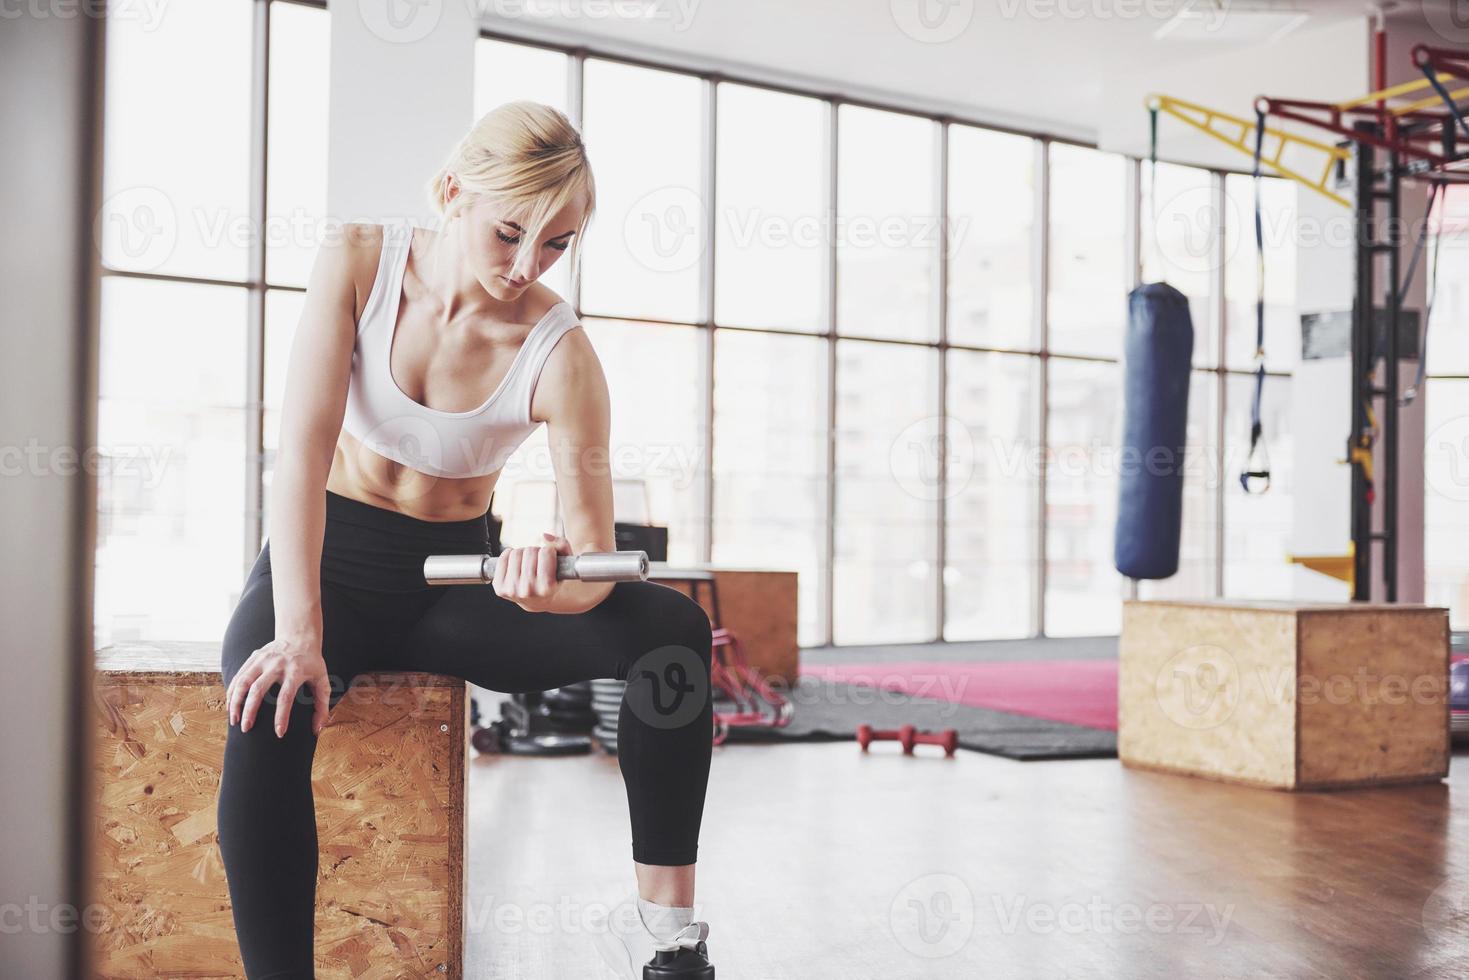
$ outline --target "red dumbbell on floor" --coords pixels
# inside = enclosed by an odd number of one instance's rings
[[[953,757],[958,747],[957,730],[950,728],[937,733],[927,732],[918,732],[914,725],[904,725],[896,730],[877,730],[868,725],[859,725],[856,731],[856,738],[863,752],[867,751],[870,744],[876,741],[897,741],[901,743],[905,755],[913,755],[915,744],[930,744],[939,745],[944,748],[946,757]]]

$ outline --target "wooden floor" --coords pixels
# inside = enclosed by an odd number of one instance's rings
[[[1124,769],[1114,759],[1020,763],[963,750],[952,760],[877,752],[864,757],[853,742],[717,747],[702,832],[697,896],[700,917],[710,922],[709,950],[721,980],[904,980],[914,978],[1170,980],[1229,977],[1361,980],[1469,977],[1469,758],[1461,750],[1445,783],[1379,790],[1291,794]],[[479,757],[470,773],[470,886],[468,978],[606,978],[581,920],[590,906],[633,888],[625,794],[615,758],[599,755],[553,759]]]

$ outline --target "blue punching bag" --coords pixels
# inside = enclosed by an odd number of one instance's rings
[[[1115,566],[1122,575],[1136,579],[1163,579],[1177,573],[1179,563],[1185,447],[1193,330],[1187,298],[1173,286],[1160,282],[1140,285],[1129,294],[1129,315],[1124,345],[1124,420],[1120,461],[1119,495],[1114,552]]]

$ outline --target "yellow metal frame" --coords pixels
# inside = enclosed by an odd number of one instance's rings
[[[1403,83],[1345,102],[1335,104],[1335,108],[1344,110],[1356,108],[1380,101],[1384,102],[1402,95],[1430,88],[1430,84],[1427,78],[1421,78],[1410,82]],[[1433,96],[1405,105],[1389,107],[1389,111],[1394,115],[1398,115],[1435,105],[1442,105],[1442,101],[1435,92]],[[1448,93],[1456,103],[1469,95],[1469,87]],[[1436,77],[1440,83],[1452,83],[1458,77],[1447,73],[1439,73]]]
[[[1314,190],[1344,207],[1351,207],[1350,200],[1327,189],[1327,184],[1333,168],[1340,162],[1350,160],[1351,154],[1348,150],[1267,126],[1264,132],[1278,140],[1274,155],[1262,151],[1261,163],[1279,174]],[[1256,122],[1168,96],[1154,94],[1147,97],[1146,104],[1150,110],[1157,109],[1254,158],[1254,148],[1246,140],[1255,133]],[[1324,153],[1327,158],[1319,178],[1315,180],[1296,172],[1280,162],[1286,146],[1293,144]],[[1213,127],[1217,119],[1239,128],[1239,135],[1234,137]],[[1202,121],[1188,114],[1203,116]]]
[[[1355,554],[1354,543],[1349,541],[1346,555],[1299,555],[1287,554],[1287,561],[1294,564],[1299,564],[1314,571],[1345,582],[1354,593],[1355,585]]]

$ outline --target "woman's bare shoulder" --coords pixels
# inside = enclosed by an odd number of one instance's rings
[[[605,407],[608,401],[608,389],[603,366],[584,327],[579,321],[561,335],[547,357],[540,373],[533,397],[533,418],[538,421],[548,421],[559,415],[585,408],[588,404]]]
[[[359,319],[364,309],[378,270],[386,233],[386,227],[380,223],[358,222],[347,222],[342,225],[340,234],[336,236],[333,247],[339,250],[338,261],[353,285],[356,296],[354,320]]]

